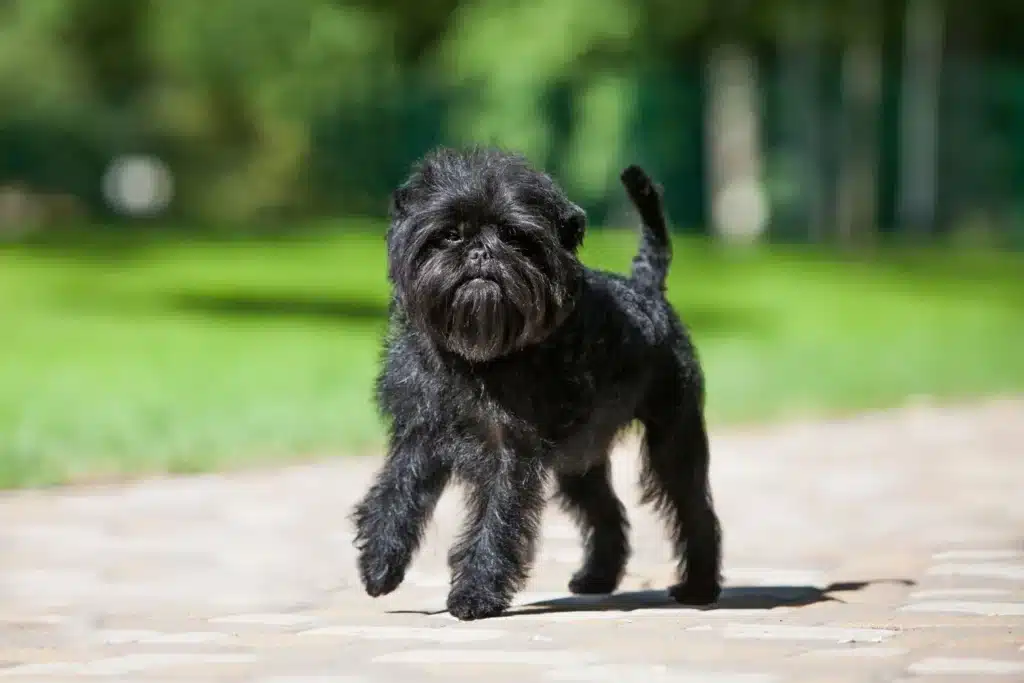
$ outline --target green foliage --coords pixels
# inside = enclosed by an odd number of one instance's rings
[[[379,12],[324,0],[297,0],[285,3],[268,0],[183,0],[171,3],[124,0],[16,0],[3,6],[0,24],[0,99],[7,105],[0,119],[37,119],[37,127],[71,128],[82,139],[105,138],[108,157],[120,151],[156,151],[169,156],[178,181],[181,213],[211,220],[243,220],[303,202],[302,171],[309,151],[310,120],[327,108],[364,102],[395,73],[391,57],[391,23]]]
[[[548,158],[551,137],[543,118],[537,115],[544,91],[560,80],[571,78],[578,65],[598,50],[623,51],[635,32],[628,0],[604,0],[596,9],[593,0],[566,0],[524,3],[499,0],[464,4],[440,48],[441,72],[454,81],[476,85],[478,97],[453,115],[453,133],[462,141],[505,142],[539,161]]]
[[[686,223],[702,219],[700,175],[692,166],[693,137],[702,135],[702,60],[707,46],[725,36],[760,48],[767,82],[777,76],[776,48],[794,43],[819,45],[823,61],[834,60],[852,34],[867,29],[883,34],[893,56],[899,53],[905,3],[799,0],[691,0],[191,0],[3,0],[0,11],[0,186],[24,182],[43,192],[71,193],[97,213],[105,209],[100,193],[101,169],[116,155],[129,152],[155,153],[168,162],[175,176],[177,219],[242,225],[294,215],[383,212],[387,186],[425,149],[438,143],[495,142],[517,148],[556,173],[587,207],[605,215],[618,164],[644,157],[645,163],[670,169],[664,182],[689,198],[674,214]],[[993,55],[1012,55],[1023,12],[1020,2],[998,0],[976,7],[946,2],[949,26],[971,25],[963,34]],[[1019,103],[1004,114],[1008,80],[972,97],[962,96],[956,85],[977,79],[952,74],[947,106],[963,108],[943,120],[977,122],[970,137],[953,130],[948,137],[971,147],[999,122],[1020,115]],[[998,137],[1003,157],[1021,148],[1008,132]],[[659,107],[667,101],[683,105],[669,127]],[[1020,154],[990,166],[1019,166]],[[1021,211],[1011,195],[1005,212]]]
[[[0,100],[6,108],[16,106],[35,115],[41,114],[73,116],[91,96],[61,38],[62,30],[69,16],[70,0],[39,0],[0,4]]]
[[[216,220],[249,219],[265,211],[285,208],[305,198],[299,184],[309,145],[309,120],[325,107],[363,99],[372,86],[370,74],[382,81],[389,76],[385,53],[388,26],[371,12],[322,0],[220,2],[188,1],[158,4],[151,19],[151,47],[158,73],[150,103],[150,114],[177,149],[179,172],[189,184],[184,195],[195,199],[195,213]],[[345,88],[338,88],[341,73]]]

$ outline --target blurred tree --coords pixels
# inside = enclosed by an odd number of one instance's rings
[[[788,3],[777,3],[767,18],[768,27],[778,36],[778,73],[779,83],[778,104],[779,150],[773,158],[767,159],[766,182],[772,203],[776,230],[794,236],[821,240],[830,224],[828,186],[822,170],[826,157],[825,109],[823,79],[825,71],[825,48],[828,38],[828,6],[814,0],[796,0]]]
[[[969,212],[973,201],[1020,207],[1011,187],[1016,169],[1024,165],[1024,145],[1008,142],[1019,110],[1011,76],[997,78],[981,58],[1003,60],[1007,74],[1018,74],[1024,6],[1017,0],[990,0],[969,10],[946,0],[916,0],[822,3],[818,0],[296,0],[0,0],[0,178],[75,194],[98,205],[102,166],[123,153],[154,153],[171,165],[178,190],[174,210],[192,219],[241,223],[292,213],[383,211],[387,186],[428,146],[441,142],[496,142],[517,148],[559,175],[581,201],[597,207],[617,195],[615,172],[623,162],[639,158],[680,190],[676,213],[697,222],[711,199],[730,187],[768,193],[771,212],[752,198],[743,216],[776,216],[812,236],[869,234],[879,215],[926,226]],[[752,221],[754,234],[767,222]]]
[[[69,0],[8,1],[0,5],[0,185],[26,197],[61,196],[96,205],[100,202],[97,179],[101,172],[108,130],[101,125],[106,119],[91,84],[83,76],[82,67],[68,47],[65,34],[73,3]],[[35,212],[47,212],[46,207],[36,207]]]
[[[769,208],[762,171],[761,122],[759,73],[756,58],[740,17],[748,16],[753,3],[748,0],[721,0],[714,8],[706,60],[708,100],[706,125],[708,154],[707,162],[710,168],[709,201],[714,232],[729,242],[753,242],[759,240],[768,226]]]
[[[0,100],[8,114],[15,109],[36,114],[58,115],[63,111],[72,116],[92,97],[87,83],[80,79],[78,69],[62,40],[62,29],[69,15],[71,0],[9,0],[0,5]]]
[[[460,5],[441,41],[434,62],[444,81],[472,89],[472,95],[451,113],[450,136],[457,141],[499,142],[519,149],[538,162],[559,165],[559,160],[553,158],[551,122],[544,114],[544,97],[555,85],[570,83],[580,87],[574,103],[589,123],[576,131],[590,139],[572,141],[573,155],[585,155],[593,173],[602,174],[622,150],[614,144],[622,129],[622,106],[629,101],[623,84],[613,76],[585,69],[606,54],[621,54],[628,51],[636,29],[637,14],[629,0],[554,0],[523,2],[508,0],[484,0]],[[594,177],[568,177],[569,182],[593,188]],[[593,121],[595,107],[604,121]]]
[[[149,18],[151,3],[147,0],[81,0],[69,4],[61,26],[60,36],[70,58],[79,66],[79,72],[85,79],[86,85],[97,100],[115,107],[129,105],[148,84],[153,77],[146,37],[146,26]]]
[[[874,233],[877,223],[878,132],[883,64],[881,38],[881,8],[879,0],[863,0],[858,3],[848,2],[848,30],[841,60],[841,85],[842,99],[839,170],[836,224],[838,239],[845,244],[868,241]]]
[[[899,207],[900,222],[918,236],[933,231],[937,200],[939,121],[945,11],[943,0],[909,0],[905,25],[905,50],[902,85],[903,114],[901,120],[901,169]]]
[[[302,170],[308,154],[310,119],[323,109],[346,104],[356,106],[369,100],[380,83],[394,76],[388,23],[373,11],[324,0],[294,0],[284,3],[273,0],[181,0],[160,4],[152,19],[151,47],[159,75],[150,99],[150,113],[178,148],[175,161],[197,213],[213,219],[244,220],[301,206],[306,198]]]

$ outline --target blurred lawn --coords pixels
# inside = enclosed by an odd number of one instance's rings
[[[387,306],[381,232],[355,230],[347,235],[288,241],[199,243],[144,242],[125,248],[0,247],[0,486],[34,485],[151,472],[184,472],[377,448],[382,434],[370,398]],[[1024,286],[1020,256],[973,253],[887,253],[855,261],[794,248],[733,252],[677,239],[670,295],[692,327],[709,375],[709,409],[711,422],[772,419],[789,415],[888,406],[920,394],[955,397],[1024,389]],[[590,265],[626,270],[636,244],[633,233],[592,231],[583,258]]]

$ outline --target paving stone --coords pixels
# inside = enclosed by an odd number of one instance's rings
[[[906,648],[870,646],[868,647],[854,647],[812,650],[805,653],[801,656],[808,657],[833,659],[850,658],[859,658],[868,659],[881,658],[885,659],[904,656],[910,652]]]
[[[1015,565],[992,563],[976,563],[974,564],[944,564],[935,566],[928,569],[927,574],[934,576],[959,576],[1004,579],[1016,581],[1024,581],[1024,565]]]
[[[376,640],[425,640],[440,643],[468,643],[499,639],[507,635],[506,631],[479,628],[473,629],[372,626],[330,626],[298,632],[298,636],[313,636]]]
[[[58,662],[54,663],[29,665],[0,670],[0,676],[58,675],[75,676],[106,676],[141,673],[161,670],[174,667],[202,665],[207,666],[247,664],[257,661],[255,656],[244,654],[228,654],[141,653],[124,656],[98,659],[89,662],[69,663]]]
[[[1008,549],[973,550],[963,549],[958,550],[951,550],[937,553],[932,556],[933,560],[944,562],[998,561],[1001,560],[1024,560],[1024,551],[1020,551]]]
[[[233,635],[220,632],[202,631],[175,633],[165,633],[157,631],[137,630],[105,630],[97,633],[97,640],[107,645],[116,645],[134,643],[160,645],[189,645],[212,644],[229,642],[233,640]]]
[[[954,674],[1001,675],[1024,674],[1024,661],[1009,661],[982,659],[932,657],[911,664],[908,670],[911,674],[921,675]]]
[[[779,680],[778,676],[770,674],[748,673],[735,673],[712,671],[684,671],[662,666],[636,666],[632,667],[614,666],[584,666],[557,668],[547,672],[543,675],[544,680],[587,683],[774,683]]]
[[[286,675],[284,676],[276,676],[254,679],[253,683],[371,683],[370,679],[358,676],[316,675],[310,675],[306,676],[298,675]]]
[[[819,570],[766,568],[727,568],[724,572],[726,580],[731,584],[736,585],[795,587],[803,587],[807,586],[823,588],[828,585],[825,573]]]
[[[912,600],[924,600],[954,598],[995,597],[1007,595],[1010,591],[1005,589],[983,588],[953,588],[949,589],[935,589],[914,591],[908,596]]]
[[[804,626],[757,624],[727,624],[722,629],[726,638],[764,639],[775,640],[801,640],[824,641],[839,643],[857,643],[861,642],[874,643],[882,642],[896,635],[895,631],[880,629],[848,628],[829,626]]]
[[[575,528],[571,526],[562,524],[545,524],[542,529],[543,538],[548,541],[572,541],[579,542],[581,538],[580,532]]]
[[[257,613],[255,614],[242,614],[213,618],[208,621],[213,624],[226,624],[272,626],[284,627],[305,625],[315,622],[315,618],[305,615],[293,614]]]
[[[483,650],[479,649],[467,650],[425,649],[423,650],[408,650],[381,655],[372,659],[376,663],[387,663],[441,665],[483,664],[496,665],[562,666],[576,664],[586,664],[601,660],[600,656],[591,653],[566,650]]]
[[[1024,602],[1016,603],[1004,603],[957,601],[935,601],[910,604],[900,608],[905,611],[922,612],[940,612],[973,614],[987,616],[1024,616]]]

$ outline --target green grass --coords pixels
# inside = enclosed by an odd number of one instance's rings
[[[166,471],[185,472],[376,449],[382,431],[370,401],[387,298],[380,231],[353,231],[292,241],[179,243],[142,239],[125,248],[0,247],[0,487],[35,485]],[[778,248],[736,252],[678,239],[669,294],[693,329],[709,378],[709,415],[714,424],[894,405],[919,394],[950,398],[1024,389],[1024,289],[1021,257],[983,253],[887,252],[858,259],[842,259],[806,250]],[[592,232],[583,257],[590,264],[625,271],[636,242],[631,233]]]

